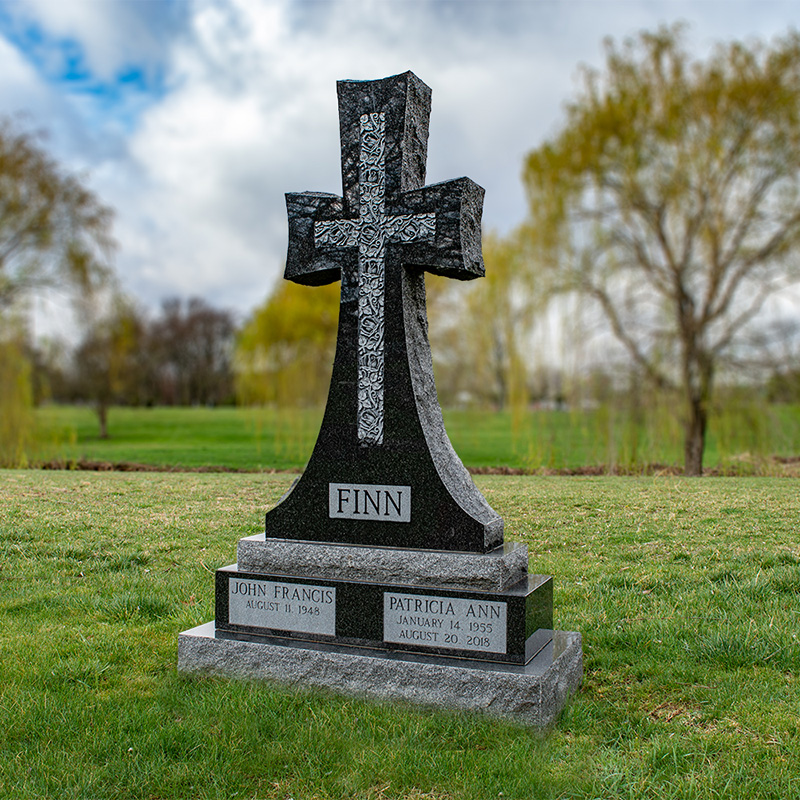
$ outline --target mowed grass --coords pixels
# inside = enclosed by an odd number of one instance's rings
[[[277,470],[296,469],[305,465],[312,451],[321,420],[321,410],[301,410],[285,412],[256,408],[157,407],[153,408],[115,407],[109,411],[109,439],[98,439],[99,430],[96,413],[89,406],[60,406],[48,405],[37,410],[40,445],[36,458],[45,459],[77,460],[82,459],[191,468],[213,466],[250,470]]]
[[[220,466],[234,469],[261,470],[302,469],[311,454],[322,417],[321,409],[280,410],[260,408],[112,408],[109,415],[110,439],[99,440],[97,417],[89,407],[45,406],[37,410],[41,445],[30,461],[60,460],[66,463],[81,459],[188,467]],[[529,411],[518,413],[471,410],[444,410],[446,430],[463,463],[472,468],[509,467],[533,472],[543,469],[573,469],[601,465],[638,469],[647,464],[682,464],[682,434],[675,420],[651,420],[650,425],[633,426],[625,414],[602,408],[591,411]],[[764,410],[740,409],[718,417],[712,423],[706,455],[706,465],[737,473],[778,471],[763,461],[767,455],[800,456],[800,406],[773,406]]]
[[[504,722],[254,683],[183,677],[176,672],[178,632],[213,618],[213,570],[234,560],[237,539],[260,531],[264,513],[290,484],[291,475],[0,471],[0,796],[12,798],[247,798],[251,800],[420,798],[636,798],[800,798],[800,495],[796,479],[749,479],[479,477],[476,482],[506,521],[507,536],[530,544],[531,570],[555,575],[555,625],[584,636],[585,681],[555,729],[545,736]]]

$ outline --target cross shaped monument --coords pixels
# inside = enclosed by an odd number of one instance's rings
[[[236,563],[219,568],[215,576],[215,620],[180,634],[179,669],[184,672],[267,679],[350,694],[493,714],[539,726],[551,725],[582,678],[581,635],[553,630],[553,577],[529,573],[527,545],[503,541],[503,523],[477,489],[448,441],[436,395],[427,333],[425,271],[464,280],[484,275],[479,232],[483,190],[467,178],[424,186],[431,90],[410,72],[382,80],[338,83],[344,196],[309,192],[287,195],[289,238],[286,278],[310,286],[342,281],[338,339],[328,400],[317,442],[303,475],[266,517],[266,535],[247,536],[238,542]]]
[[[329,395],[319,437],[303,476],[266,518],[266,538],[425,549],[488,552],[503,543],[503,522],[480,494],[448,441],[436,395],[427,330],[424,271],[467,281],[484,275],[480,223],[484,190],[467,177],[424,186],[431,90],[411,72],[378,81],[338,81],[343,196],[312,192],[286,195],[289,224],[289,241],[285,278],[311,287],[341,280],[341,298],[337,348]]]

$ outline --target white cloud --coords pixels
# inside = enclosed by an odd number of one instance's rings
[[[519,178],[524,154],[555,129],[563,102],[572,94],[578,62],[602,63],[602,36],[619,38],[682,17],[695,22],[691,38],[701,48],[715,40],[781,31],[800,16],[791,3],[752,2],[598,2],[539,2],[504,0],[485,2],[260,0],[191,0],[184,3],[30,0],[28,9],[52,35],[71,36],[82,42],[89,63],[99,76],[111,77],[127,65],[164,69],[166,93],[139,110],[133,126],[96,118],[97,111],[55,96],[1,38],[3,97],[43,97],[31,106],[61,136],[81,114],[95,115],[69,151],[71,163],[90,167],[93,186],[118,210],[119,268],[125,284],[151,306],[168,294],[198,294],[244,313],[261,300],[280,271],[287,241],[283,192],[309,190],[341,192],[336,79],[374,79],[411,69],[434,89],[427,179],[432,182],[468,175],[487,188],[484,218],[487,226],[507,230],[524,217],[524,198]]]
[[[6,108],[19,108],[31,100],[33,94],[41,102],[46,93],[34,69],[24,60],[19,52],[5,40],[0,39],[0,63],[4,64],[0,74],[0,92],[3,99],[3,103]]]
[[[183,3],[160,2],[156,0],[46,0],[26,0],[13,8],[22,18],[40,23],[50,36],[77,41],[81,44],[88,66],[100,80],[112,80],[119,71],[134,65],[146,68],[160,61],[171,37],[179,30]]]
[[[13,118],[17,117],[25,128],[36,130],[45,128],[47,120],[51,119],[54,113],[62,120],[62,124],[74,130],[80,127],[80,120],[72,114],[68,105],[50,87],[43,83],[35,70],[12,45],[0,37],[0,63],[3,67],[0,71],[0,115]]]
[[[284,192],[307,189],[340,192],[339,144],[335,81],[341,78],[373,78],[413,69],[434,88],[429,177],[432,182],[467,174],[494,189],[487,198],[487,223],[507,229],[523,215],[518,177],[523,149],[536,139],[541,86],[556,104],[555,81],[536,78],[553,63],[550,53],[537,60],[526,51],[502,53],[478,30],[470,31],[459,25],[437,30],[427,4],[330,4],[324,18],[293,19],[289,4],[201,3],[195,13],[192,34],[173,52],[175,91],[147,113],[131,144],[131,153],[151,183],[145,208],[158,208],[159,270],[155,274],[168,284],[201,286],[235,302],[252,304],[278,272],[285,248]]]

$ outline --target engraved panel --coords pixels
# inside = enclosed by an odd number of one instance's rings
[[[329,486],[329,518],[355,519],[394,522],[411,522],[411,486],[345,484],[332,483]]]
[[[238,578],[232,577],[228,582],[229,623],[283,631],[335,635],[336,591],[334,587]]]
[[[419,595],[384,592],[384,642],[426,647],[467,650],[494,653],[506,653],[507,635],[507,603],[450,597]]]
[[[387,216],[386,223],[388,238],[403,242],[410,242],[424,240],[433,240],[435,236],[436,216],[435,212],[430,214],[406,215]]]

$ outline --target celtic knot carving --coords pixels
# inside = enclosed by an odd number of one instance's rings
[[[380,444],[383,440],[384,414],[384,268],[386,227],[384,217],[385,177],[385,119],[383,114],[364,114],[360,119],[361,146],[359,163],[360,213],[361,226],[359,248],[358,377],[358,437],[363,444]]]
[[[387,235],[392,239],[404,242],[410,242],[420,240],[432,240],[435,235],[435,213],[414,215],[398,215],[386,218]]]
[[[354,220],[329,220],[317,222],[315,226],[315,240],[317,244],[323,244],[331,246],[354,246],[358,244],[358,223]]]
[[[409,242],[434,239],[435,235],[436,213],[395,215],[385,215],[386,178],[385,171],[385,113],[371,113],[360,116],[359,185],[359,219],[316,221],[315,226],[315,244],[332,247],[358,247],[358,399],[357,436],[362,445],[381,445],[384,437],[384,341],[385,253],[387,241]]]

